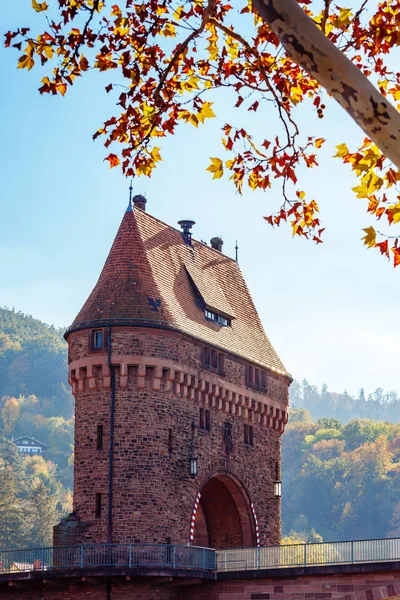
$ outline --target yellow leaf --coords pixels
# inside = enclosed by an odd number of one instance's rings
[[[314,143],[316,148],[320,148],[325,141],[325,139],[323,138],[317,138]]]
[[[36,12],[40,12],[45,11],[48,9],[48,4],[45,2],[39,3],[35,0],[32,0],[32,7]]]
[[[43,48],[44,53],[48,59],[51,59],[53,56],[53,48],[49,45],[45,45]]]
[[[357,198],[367,198],[368,196],[368,190],[366,186],[364,185],[360,185],[353,188],[351,189],[357,194]]]
[[[160,35],[164,35],[166,37],[175,37],[176,35],[176,29],[174,25],[172,23],[168,22],[167,22],[164,28],[160,31]]]
[[[203,123],[205,118],[212,118],[216,117],[216,116],[211,108],[211,107],[213,103],[211,102],[204,102],[199,113],[197,114],[197,118]]]
[[[349,152],[347,145],[344,143],[342,144],[338,144],[340,145],[336,146],[337,150],[338,150],[335,156],[336,157],[341,157],[341,158],[346,156],[350,153]]]
[[[374,247],[376,242],[376,232],[373,227],[367,227],[369,228],[364,228],[363,230],[366,234],[362,239],[367,247],[370,248]]]
[[[390,216],[390,224],[395,223],[395,224],[400,222],[400,202],[399,204],[392,206],[388,207],[388,212]]]
[[[31,57],[27,55],[24,55],[20,57],[17,67],[20,68],[27,68],[29,71],[34,65],[34,61]]]
[[[222,161],[218,158],[216,158],[210,157],[211,163],[211,164],[206,170],[210,171],[213,175],[212,179],[217,179],[222,177],[223,173],[223,165]]]

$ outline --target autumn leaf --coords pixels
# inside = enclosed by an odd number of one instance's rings
[[[33,69],[31,68],[35,65],[34,61],[31,57],[27,55],[22,55],[24,56],[20,57],[18,64],[18,68],[25,68],[28,70]]]
[[[362,239],[367,247],[370,248],[374,247],[376,242],[376,233],[375,229],[371,226],[372,227],[364,228],[363,230],[366,234]]]
[[[222,177],[223,173],[223,165],[222,161],[218,158],[214,158],[210,157],[211,163],[211,165],[205,170],[207,170],[213,174],[212,180],[213,179],[217,179]]]
[[[42,12],[48,10],[48,4],[45,2],[39,3],[35,0],[32,0],[32,8],[37,12]]]
[[[337,150],[337,153],[333,156],[342,158],[348,155],[349,153],[349,151],[347,145],[344,143],[336,146]]]
[[[385,240],[385,241],[375,244],[375,247],[377,247],[383,255],[387,256],[388,259],[389,257],[388,240]]]
[[[109,161],[110,165],[110,169],[111,168],[118,166],[120,163],[120,159],[114,154],[110,154],[109,156],[104,159],[105,160]]]
[[[316,148],[320,148],[322,145],[326,140],[323,138],[317,138],[314,143]]]
[[[204,102],[199,113],[197,115],[198,119],[203,123],[205,118],[212,118],[216,117],[216,116],[211,107],[213,103],[211,102]]]
[[[394,267],[396,267],[400,265],[400,248],[399,248],[395,246],[390,249],[392,250],[394,257]]]

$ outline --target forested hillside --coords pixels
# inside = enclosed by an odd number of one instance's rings
[[[61,332],[29,316],[2,307],[0,311],[0,548],[9,548],[28,545],[42,545],[51,544],[51,526],[71,508],[73,445],[73,398],[67,382],[67,347]],[[43,457],[39,456],[21,457],[12,439],[24,434],[32,436],[48,446]]]
[[[400,535],[400,424],[362,419],[353,420],[345,425],[335,418],[322,418],[315,421],[305,409],[291,410],[291,419],[282,440],[283,461],[282,468],[284,485],[283,494],[283,534],[309,541],[323,539],[329,541],[335,540],[375,538]]]
[[[282,440],[283,462],[283,532],[292,541],[304,541],[378,537],[400,534],[400,423],[400,400],[394,392],[387,393],[380,390],[368,395],[363,392],[356,399],[347,394],[330,393],[324,385],[321,390],[304,381],[292,384],[290,421]],[[67,347],[61,332],[31,317],[8,309],[0,309],[0,548],[50,545],[53,524],[71,509],[73,449],[73,399],[67,383]],[[11,438],[28,434],[48,445],[44,456],[21,457]]]

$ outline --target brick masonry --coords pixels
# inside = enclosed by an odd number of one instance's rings
[[[331,567],[331,573],[320,575],[308,575],[296,577],[291,576],[276,578],[251,580],[251,576],[247,579],[206,583],[192,588],[186,597],[182,596],[179,600],[189,599],[194,600],[347,600],[380,600],[400,596],[400,571],[394,572],[334,574],[335,568]]]
[[[52,583],[31,582],[31,585],[20,582],[8,587],[0,586],[0,598],[11,600],[188,600],[384,600],[388,598],[395,600],[400,599],[400,568],[396,571],[373,573],[333,573],[322,575],[310,575],[281,577],[252,580],[251,575],[246,579],[239,580],[197,583],[193,580],[187,585],[184,580],[178,581],[168,577],[153,580],[133,578],[131,580],[121,579],[113,580],[109,597],[107,593],[107,584],[105,579],[100,579],[95,582],[90,579],[73,583],[64,583],[60,580]]]
[[[286,422],[288,379],[273,373],[269,374],[268,394],[248,389],[245,383],[245,361],[226,353],[224,357],[224,375],[219,375],[202,367],[203,344],[185,336],[168,330],[113,327],[111,349],[116,381],[113,492],[113,541],[121,543],[156,542],[189,543],[193,508],[197,494],[214,475],[218,477],[211,485],[220,492],[220,500],[212,501],[212,489],[204,487],[205,494],[200,512],[208,510],[206,517],[213,543],[232,547],[236,545],[256,545],[256,529],[250,504],[253,503],[257,517],[261,544],[274,544],[280,541],[280,500],[273,498],[273,482],[280,467],[280,438]],[[68,336],[70,379],[76,399],[74,516],[55,528],[55,541],[57,545],[85,542],[103,543],[108,541],[107,534],[111,392],[107,352],[91,354],[88,341],[90,330],[80,330]],[[199,407],[210,409],[211,415],[211,432],[199,430]],[[254,447],[244,445],[243,428],[245,422],[254,426]],[[199,473],[194,480],[189,475],[189,460],[192,453],[198,457]],[[103,425],[103,450],[96,449],[97,425]],[[226,445],[226,421],[232,425],[232,448]],[[101,494],[101,516],[95,517],[95,494]],[[200,532],[203,513],[195,526]],[[223,507],[228,501],[230,508],[229,514]]]

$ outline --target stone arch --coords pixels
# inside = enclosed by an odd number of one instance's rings
[[[249,496],[243,484],[231,473],[225,471],[215,473],[206,479],[197,496],[192,518],[191,529],[191,540],[193,545],[206,547],[221,548],[250,547],[256,545],[256,526]]]

